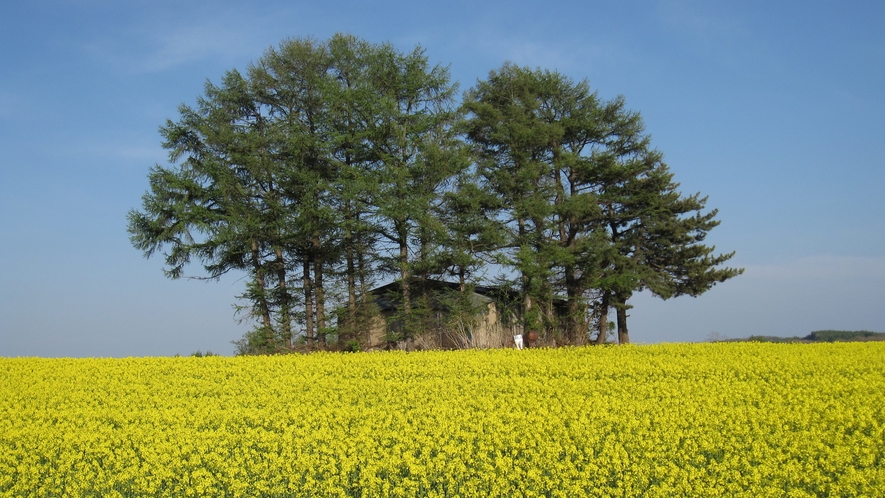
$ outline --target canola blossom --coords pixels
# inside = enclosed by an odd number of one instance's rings
[[[476,496],[885,496],[885,342],[873,343],[791,344],[728,343],[515,350],[483,350],[239,357],[88,359],[0,358],[0,496],[322,496],[343,497]]]

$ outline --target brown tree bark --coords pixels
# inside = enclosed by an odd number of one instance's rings
[[[323,260],[319,257],[315,256],[314,261],[314,289],[316,312],[316,323],[319,342],[326,345],[326,329],[325,306],[325,301],[323,277]],[[318,242],[315,242],[315,254],[319,252]]]
[[[354,249],[354,236],[349,226],[345,233],[346,241],[346,253],[345,257],[346,263],[347,299],[348,304],[346,318],[346,322],[339,333],[340,340],[345,343],[353,339],[355,335],[355,331],[357,316],[357,310],[356,267]],[[345,218],[349,223],[351,216],[351,204],[349,200],[344,203],[345,213]]]
[[[629,344],[629,333],[627,327],[627,315],[626,302],[621,302],[617,307],[617,316],[618,338],[619,344]]]
[[[286,276],[286,271],[282,249],[278,246],[275,250],[276,259],[275,264],[277,275],[278,285],[280,293],[280,305],[282,333],[288,347],[292,347],[291,319],[290,306],[291,308],[290,298],[287,287]]]
[[[573,265],[569,265],[565,267],[565,280],[567,299],[567,309],[568,315],[566,319],[566,333],[569,344],[576,345],[584,343],[588,339],[589,329],[589,325],[586,320],[588,306],[583,297],[586,290],[582,287],[582,283],[575,275],[575,269]]]
[[[313,299],[312,280],[310,274],[311,269],[309,260],[305,257],[303,261],[303,284],[305,299],[305,335],[308,346],[313,346],[314,342]]]
[[[610,305],[610,295],[608,291],[604,291],[601,300],[599,307],[599,311],[598,334],[595,342],[598,346],[604,344],[608,333],[608,313]]]
[[[259,250],[257,241],[252,240],[251,245],[251,252],[253,269],[255,273],[256,284],[259,291],[258,307],[264,326],[268,332],[272,332],[273,330],[269,307],[266,298],[265,293],[266,289],[264,277],[264,269],[261,264]]]
[[[408,247],[403,234],[400,241],[399,248],[399,255],[401,270],[401,288],[403,304],[403,312],[404,330],[409,337],[411,334],[410,326],[412,312],[411,291],[411,287],[410,283],[411,276],[408,265]]]

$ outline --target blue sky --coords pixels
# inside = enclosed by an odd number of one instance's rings
[[[717,286],[703,296],[662,301],[645,295],[635,296],[629,324],[634,342],[701,341],[711,336],[802,335],[821,329],[885,331],[885,2],[719,2],[699,1],[555,2],[301,2],[134,1],[38,1],[0,4],[0,356],[135,356],[188,354],[199,349],[228,354],[247,327],[234,322],[232,303],[244,284],[236,275],[216,283],[164,279],[161,259],[146,259],[128,243],[126,211],[139,207],[151,165],[167,163],[157,130],[181,103],[194,103],[207,79],[217,82],[227,69],[242,69],[284,38],[350,33],[373,42],[389,41],[404,51],[421,44],[432,62],[447,65],[464,91],[506,61],[559,71],[577,80],[585,79],[606,99],[623,94],[629,108],[642,112],[648,131],[686,193],[703,192],[723,223],[707,237],[721,252],[738,251],[731,265],[746,267],[746,274]]]

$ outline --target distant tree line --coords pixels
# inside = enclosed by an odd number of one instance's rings
[[[878,341],[885,340],[885,333],[862,330],[863,331],[850,331],[823,330],[819,331],[815,331],[804,337],[795,336],[791,337],[769,336],[753,335],[745,339],[730,339],[727,341],[771,342],[781,342],[785,343],[802,342],[844,342],[867,341]]]
[[[338,34],[325,42],[307,38],[285,40],[247,68],[247,72],[228,71],[217,86],[209,82],[195,106],[180,105],[178,121],[168,120],[160,129],[171,165],[152,167],[141,209],[128,212],[128,229],[133,245],[148,257],[162,250],[168,278],[181,278],[188,263],[199,263],[210,280],[235,271],[248,276],[239,311],[256,324],[240,344],[250,351],[275,350],[302,341],[311,346],[361,341],[374,309],[368,291],[381,279],[400,280],[403,324],[398,340],[421,334],[420,300],[410,282],[431,279],[458,281],[461,293],[490,280],[518,292],[525,329],[556,336],[561,343],[603,342],[608,334],[610,309],[616,313],[618,341],[628,343],[627,314],[632,293],[645,289],[662,298],[700,294],[743,270],[719,267],[735,253],[714,254],[714,248],[703,244],[706,233],[718,224],[715,209],[704,213],[706,197],[681,194],[660,152],[652,148],[639,113],[626,109],[623,99],[601,100],[585,81],[575,82],[557,72],[505,64],[458,98],[447,67],[430,65],[420,46],[409,52]],[[569,311],[566,318],[553,314],[553,300],[565,300]]]

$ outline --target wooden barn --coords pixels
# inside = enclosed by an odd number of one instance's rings
[[[413,279],[410,286],[413,307],[421,317],[421,333],[397,347],[409,349],[434,349],[497,348],[514,346],[513,335],[524,334],[518,293],[492,287],[476,286],[470,290],[466,300],[461,294],[459,284],[446,281]],[[369,348],[383,347],[391,344],[390,338],[397,337],[404,325],[400,318],[402,302],[402,283],[398,281],[370,290],[379,313],[370,328],[367,340]],[[556,301],[557,313],[565,311],[565,304]]]

